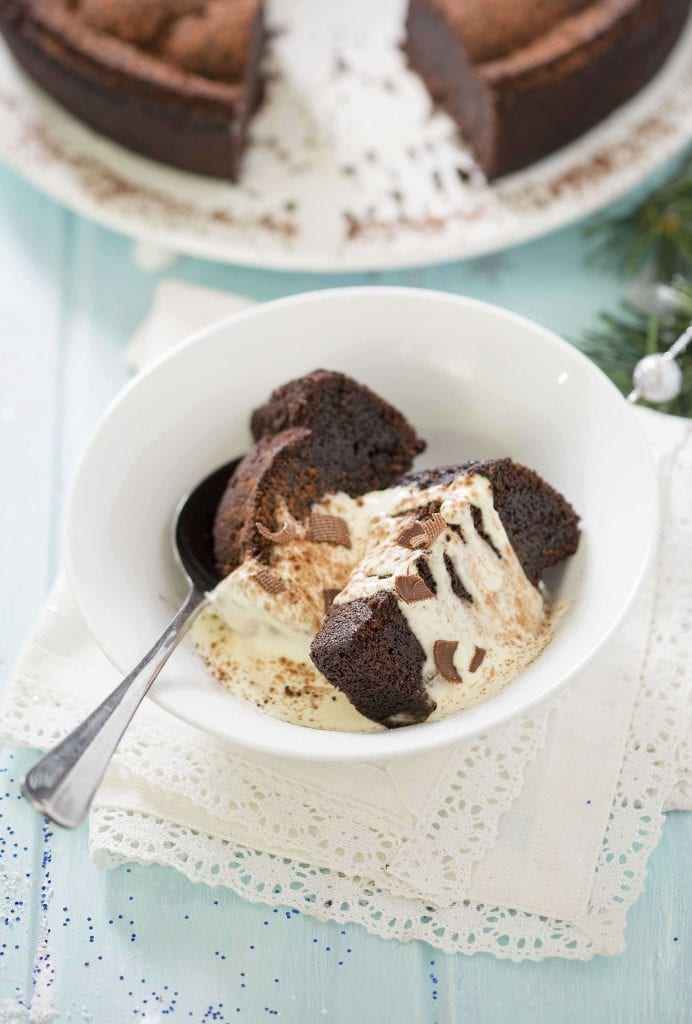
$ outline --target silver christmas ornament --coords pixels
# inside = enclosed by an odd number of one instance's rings
[[[633,378],[634,390],[628,395],[628,400],[633,403],[641,399],[654,404],[660,404],[671,401],[680,395],[682,388],[682,371],[675,358],[683,354],[692,340],[692,324],[685,331],[666,352],[650,354],[639,360],[634,369]]]
[[[639,361],[636,365],[633,376],[634,387],[638,397],[648,402],[656,404],[671,401],[680,394],[682,386],[682,371],[675,360],[666,358],[664,354],[657,353],[648,355]]]

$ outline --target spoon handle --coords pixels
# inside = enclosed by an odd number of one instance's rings
[[[22,792],[35,808],[62,827],[77,827],[85,817],[97,788],[120,740],[141,702],[206,599],[204,592],[192,586],[183,604],[159,639],[134,669],[89,716],[30,769],[22,783]]]

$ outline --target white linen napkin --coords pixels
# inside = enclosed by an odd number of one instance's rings
[[[653,446],[661,481],[663,530],[656,568],[627,622],[589,669],[552,705],[456,748],[385,765],[315,765],[254,754],[203,734],[146,701],[123,741],[99,792],[90,821],[90,844],[97,863],[112,866],[128,860],[171,865],[196,880],[231,886],[247,899],[294,906],[317,917],[358,921],[377,934],[406,940],[420,937],[447,951],[486,952],[517,960],[559,956],[582,959],[622,949],[626,912],[642,887],[647,857],[657,842],[666,807],[690,808],[691,767],[687,740],[690,712],[689,624],[692,620],[692,525],[687,518],[692,488],[692,434],[688,422],[637,409]],[[0,732],[7,743],[48,748],[114,686],[119,676],[90,639],[62,579],[57,582],[24,648],[0,710]],[[242,308],[248,300],[169,280],[159,285],[153,308],[125,354],[137,367],[210,319]]]

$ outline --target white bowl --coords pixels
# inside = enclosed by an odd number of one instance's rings
[[[570,500],[582,518],[583,534],[579,549],[559,578],[559,593],[572,599],[571,607],[546,652],[499,695],[447,719],[374,734],[323,732],[281,722],[229,694],[205,670],[188,639],[175,654],[152,691],[152,698],[168,711],[202,729],[256,749],[308,759],[378,759],[413,753],[482,733],[548,699],[587,664],[621,620],[640,586],[653,548],[657,524],[656,480],[646,441],[630,407],[604,375],[572,346],[530,321],[478,301],[416,289],[350,288],[318,292],[269,303],[227,318],[192,337],[135,379],[107,410],[82,460],[68,502],[65,554],[69,582],[87,626],[110,660],[125,673],[160,634],[184,589],[170,549],[170,526],[179,499],[212,469],[249,449],[249,414],[277,385],[319,367],[342,370],[365,382],[404,412],[430,444],[420,465],[508,455],[536,470]]]

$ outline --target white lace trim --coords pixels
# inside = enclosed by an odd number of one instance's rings
[[[97,801],[113,812],[139,805],[144,813],[147,797],[159,804],[167,793],[170,818],[184,827],[186,822],[199,822],[204,814],[217,834],[220,821],[227,836],[250,836],[253,846],[308,859],[312,865],[366,878],[390,890],[447,904],[468,887],[471,868],[494,843],[500,818],[521,790],[526,764],[536,756],[544,742],[551,705],[487,735],[456,746],[428,798],[423,812],[414,824],[364,804],[303,783],[229,753],[155,725],[156,712],[138,716],[118,748],[109,777],[115,785],[105,786]],[[12,742],[48,750],[86,713],[84,703],[59,688],[40,683],[40,700],[30,680],[17,686],[4,709],[0,725]],[[127,778],[138,780],[139,787],[128,786]]]
[[[474,741],[458,746],[443,770],[410,841],[402,846],[389,865],[389,874],[408,884],[410,888],[442,906],[458,900],[459,894],[469,892],[471,868],[496,841],[500,816],[508,809],[522,790],[526,765],[535,758],[545,743],[548,719],[561,700],[561,696],[543,709],[506,726],[496,734],[479,736]]]
[[[321,920],[359,923],[376,935],[405,942],[419,938],[446,952],[490,952],[499,957],[513,960],[536,959],[556,955],[585,959],[597,952],[590,939],[566,923],[498,907],[487,907],[465,901],[446,908],[437,908],[422,901],[390,893],[360,878],[350,878],[340,873],[256,851],[137,812],[100,809],[91,816],[92,857],[99,866],[112,868],[126,862],[162,864],[176,868],[193,881],[227,886],[251,902],[294,907]]]

